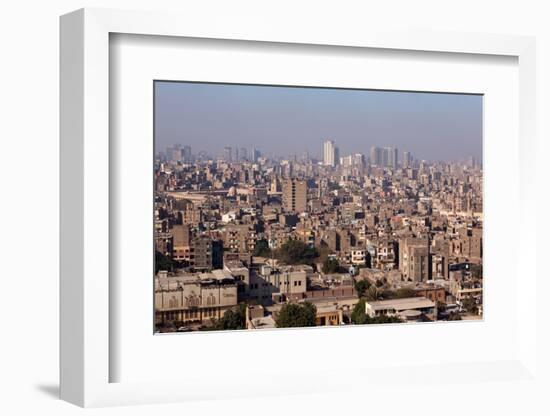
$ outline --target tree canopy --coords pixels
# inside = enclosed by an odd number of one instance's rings
[[[365,295],[365,299],[369,301],[373,301],[377,300],[381,297],[382,291],[375,285],[370,285],[370,287],[366,290]]]
[[[367,320],[366,309],[365,304],[365,300],[360,300],[354,307],[354,308],[351,315],[351,322],[354,324],[365,324]]]
[[[301,304],[293,303],[287,303],[283,305],[276,319],[276,326],[280,328],[297,327],[306,327],[315,326],[316,308],[311,302],[305,302]]]
[[[269,248],[268,241],[264,239],[261,239],[257,241],[254,249],[253,256],[268,257],[271,255],[271,249]]]
[[[288,240],[278,249],[276,253],[276,257],[281,261],[287,264],[312,264],[316,255],[316,250],[303,242],[298,240]]]
[[[355,280],[354,283],[354,287],[356,291],[359,298],[360,298],[364,297],[366,292],[369,288],[371,285],[369,281],[365,280]]]
[[[337,259],[327,257],[324,261],[322,266],[322,270],[324,274],[332,273],[336,273],[340,271],[340,265]]]
[[[217,320],[213,320],[212,325],[208,330],[231,330],[246,329],[246,304],[240,304],[239,306],[226,311],[222,317]]]
[[[155,273],[157,273],[161,270],[166,271],[173,271],[175,265],[173,260],[169,257],[158,251],[156,251],[155,254]]]

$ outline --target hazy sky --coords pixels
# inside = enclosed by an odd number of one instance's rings
[[[323,140],[329,138],[335,141],[342,156],[352,153],[362,153],[368,156],[371,145],[398,147],[400,160],[404,150],[410,151],[415,158],[429,160],[458,160],[473,156],[481,161],[482,149],[482,97],[478,95],[444,94],[313,88],[215,84],[176,82],[155,82],[155,136],[157,152],[173,144],[191,145],[193,154],[203,150],[214,156],[221,155],[225,146],[250,148],[254,146],[268,156],[303,155],[307,150],[311,156],[321,157]]]

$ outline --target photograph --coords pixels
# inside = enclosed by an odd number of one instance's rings
[[[239,84],[154,80],[154,124],[154,222],[154,333],[375,325],[483,320],[483,94],[474,94],[297,86]]]

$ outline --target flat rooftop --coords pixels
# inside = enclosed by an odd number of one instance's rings
[[[228,281],[234,281],[233,275],[227,270],[216,269],[208,273],[190,273],[174,275],[158,275],[155,279],[155,289],[172,289],[177,287],[178,285],[193,284],[224,283],[228,283]]]
[[[366,303],[369,307],[375,310],[389,309],[393,309],[399,311],[411,309],[411,310],[425,308],[432,308],[436,305],[434,302],[424,297],[411,297],[409,298],[393,299],[378,301],[371,301]]]

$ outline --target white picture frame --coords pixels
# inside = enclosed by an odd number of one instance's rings
[[[284,373],[270,373],[270,386],[286,384],[286,388],[278,390],[261,388],[253,381],[231,388],[214,381],[208,391],[201,391],[200,374],[192,374],[177,381],[112,382],[111,366],[120,358],[112,348],[111,311],[116,309],[111,293],[109,250],[111,219],[110,194],[110,173],[113,169],[109,146],[110,128],[110,75],[109,68],[110,34],[119,34],[254,41],[293,44],[435,52],[445,54],[499,55],[517,58],[519,71],[519,202],[520,224],[518,237],[520,246],[536,239],[536,219],[533,208],[533,182],[535,142],[535,42],[533,38],[503,35],[387,31],[371,28],[339,33],[319,29],[305,32],[297,28],[283,28],[267,24],[236,27],[222,20],[207,26],[189,16],[175,14],[94,9],[83,9],[61,17],[61,340],[61,398],[83,407],[177,401],[198,399],[314,392],[351,390],[354,383],[363,381],[376,389],[384,390],[399,378],[402,389],[430,385],[433,374],[455,373],[461,382],[468,382],[467,374],[476,374],[476,382],[484,381],[493,383],[504,380],[512,383],[538,383],[536,354],[537,342],[537,323],[528,312],[536,307],[537,272],[534,261],[522,261],[523,272],[517,314],[517,343],[509,357],[493,361],[420,363],[415,367],[370,366],[368,372],[346,367],[330,369],[330,374],[336,381],[329,389],[314,375],[308,378],[311,384],[304,385],[304,378],[289,383]],[[518,262],[527,255],[520,251]],[[410,331],[408,327],[397,331]]]

